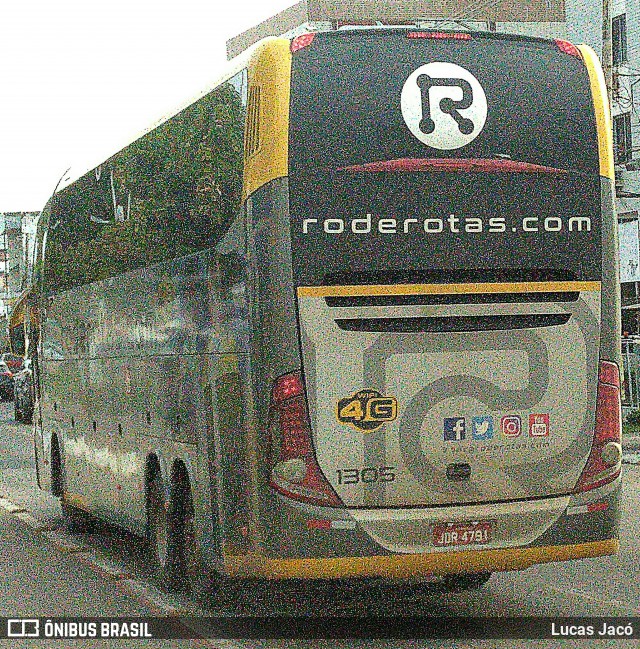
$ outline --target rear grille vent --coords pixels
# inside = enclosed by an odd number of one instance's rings
[[[244,147],[245,145],[245,157],[248,158],[254,155],[258,150],[260,146],[260,134],[259,129],[261,96],[260,87],[254,85],[249,87],[248,96],[248,108]]]
[[[570,320],[572,314],[538,314],[534,315],[515,315],[423,317],[377,318],[338,319],[334,320],[339,328],[346,331],[369,332],[414,333],[440,333],[532,329],[537,328],[564,325]]]
[[[547,292],[513,293],[426,294],[418,295],[397,295],[326,297],[326,304],[331,307],[399,306],[428,305],[475,304],[533,303],[564,303],[577,301],[579,297],[579,291],[571,292]]]
[[[507,268],[503,269],[470,269],[426,270],[409,268],[402,270],[359,271],[350,271],[326,274],[322,283],[327,286],[338,285],[363,285],[412,284],[457,284],[480,283],[522,283],[545,282],[570,282],[579,280],[576,274],[570,271],[544,268],[530,269]]]

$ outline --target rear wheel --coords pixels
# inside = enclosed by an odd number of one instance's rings
[[[211,576],[204,566],[195,534],[195,515],[189,483],[180,483],[177,490],[178,498],[177,502],[178,508],[177,514],[180,522],[180,546],[179,550],[180,572],[183,577],[182,588],[190,593],[192,597],[198,600],[211,595],[220,584],[219,577]]]
[[[194,598],[199,599],[210,592],[215,581],[206,576],[195,535],[193,502],[187,474],[179,475],[171,486],[169,502],[166,503],[165,492],[161,477],[158,472],[149,482],[147,500],[148,523],[147,528],[147,554],[150,571],[160,587],[170,591],[189,592]]]
[[[453,574],[445,576],[445,577],[442,583],[445,589],[453,591],[475,589],[479,588],[488,582],[492,574],[491,572],[480,572],[476,573]]]
[[[173,496],[167,505],[161,477],[158,472],[149,482],[147,492],[147,558],[150,570],[155,581],[163,588],[169,591],[183,590],[184,577],[181,569],[182,565],[181,558],[184,552],[184,545],[180,537],[180,527],[177,523]]]

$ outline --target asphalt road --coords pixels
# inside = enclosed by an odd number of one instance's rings
[[[356,582],[339,586],[331,583],[299,583],[275,584],[236,583],[226,586],[222,602],[212,598],[199,605],[184,599],[159,595],[150,583],[136,538],[104,525],[88,533],[63,537],[76,542],[80,548],[65,549],[56,530],[65,530],[56,499],[36,488],[34,475],[31,428],[14,422],[12,403],[0,403],[0,496],[7,500],[0,502],[0,560],[5,578],[0,581],[0,615],[112,615],[183,614],[232,615],[337,616],[452,615],[487,617],[528,616],[640,616],[640,465],[625,465],[624,508],[620,552],[617,556],[537,566],[521,572],[495,574],[483,589],[458,593],[443,593],[432,587],[406,585],[400,588],[375,581]],[[211,646],[348,648],[373,647],[557,647],[560,640],[451,641],[414,640],[288,640],[217,641]],[[590,641],[590,646],[633,646],[625,640]],[[20,514],[3,513],[2,503],[8,501],[27,511]],[[583,640],[562,640],[562,647],[583,646]],[[187,642],[153,643],[147,646],[190,646]],[[41,646],[95,646],[67,642],[63,644],[46,644]],[[96,561],[106,567],[103,575],[96,568]],[[109,640],[109,646],[132,646]],[[42,531],[43,525],[54,532]]]

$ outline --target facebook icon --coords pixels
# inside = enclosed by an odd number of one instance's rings
[[[454,418],[444,418],[444,441],[459,441],[465,439],[466,427],[465,418],[456,417]]]

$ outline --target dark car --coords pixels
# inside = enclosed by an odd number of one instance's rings
[[[0,398],[7,400],[13,399],[14,393],[14,374],[20,371],[24,366],[22,357],[9,353],[3,353],[0,357]]]
[[[34,407],[33,373],[31,367],[31,363],[30,359],[25,359],[23,369],[13,375],[14,417],[17,422],[32,423]]]

